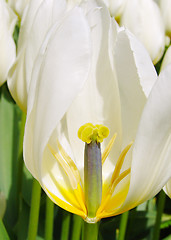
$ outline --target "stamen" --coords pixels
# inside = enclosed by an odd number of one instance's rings
[[[66,174],[69,178],[72,188],[75,189],[77,188],[77,180],[75,176],[75,175],[72,170],[60,155],[60,154],[53,149],[49,144],[48,147],[50,150],[52,154],[56,159],[61,166],[64,170]]]
[[[58,140],[57,143],[60,152],[63,157],[63,158],[61,157],[59,153],[57,153],[49,144],[48,147],[53,155],[59,163],[64,170],[69,179],[70,182],[74,192],[75,197],[81,208],[85,212],[87,212],[85,205],[85,203],[83,191],[80,185],[81,180],[79,172],[75,164],[62,147]]]
[[[109,189],[112,196],[113,191],[114,193],[115,188],[122,179],[124,178],[130,173],[131,169],[130,168],[126,170],[119,175],[112,184],[111,188]]]
[[[78,169],[75,164],[74,162],[70,157],[65,151],[62,146],[57,139],[57,145],[60,152],[63,157],[69,166],[72,170],[78,183],[82,182],[81,181],[80,173],[79,173]]]
[[[120,181],[124,178],[130,173],[131,169],[130,168],[121,173],[110,186],[104,198],[103,199],[101,204],[97,212],[96,216],[98,216],[104,211],[106,206],[111,198],[112,195],[116,187]]]
[[[130,144],[125,147],[125,148],[121,153],[116,164],[111,180],[111,185],[115,180],[116,179],[117,179],[120,173],[120,171],[122,167],[125,157],[127,153],[131,147],[133,143],[132,141]]]
[[[104,151],[102,155],[102,165],[103,165],[110,152],[113,145],[115,141],[117,134],[118,133],[115,133],[108,144]]]

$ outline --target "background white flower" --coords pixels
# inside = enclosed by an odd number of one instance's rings
[[[20,18],[22,18],[24,11],[27,7],[30,1],[31,0],[8,0],[8,3],[10,7],[14,10],[19,17]]]
[[[7,79],[8,72],[15,59],[16,55],[16,47],[13,39],[13,35],[14,29],[17,19],[16,15],[14,13],[10,7],[7,4],[5,0],[0,0],[0,85],[2,85]]]

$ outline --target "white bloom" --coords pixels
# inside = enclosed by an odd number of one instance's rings
[[[87,207],[84,200],[84,144],[77,136],[78,129],[85,123],[104,124],[110,129],[109,139],[117,132],[115,143],[106,159],[102,158],[104,160],[102,174],[103,178],[102,191],[102,201],[94,218],[89,220],[96,221],[101,218],[115,215],[134,207],[158,193],[171,176],[171,163],[170,159],[171,149],[171,121],[171,94],[169,90],[171,86],[170,78],[171,74],[171,68],[167,68],[161,75],[149,96],[152,87],[157,77],[155,70],[149,56],[142,45],[127,31],[118,32],[115,24],[110,17],[108,11],[101,2],[94,0],[86,1],[70,10],[65,17],[61,18],[60,25],[55,23],[46,36],[35,62],[28,97],[27,117],[24,141],[24,158],[27,167],[53,201],[61,207],[87,219]],[[127,152],[131,145],[121,152],[132,140],[135,140],[132,151]],[[109,142],[107,138],[102,145],[102,153]],[[149,99],[146,105],[148,95]],[[124,161],[124,153],[126,156]]]
[[[114,16],[115,18],[119,18],[122,13],[127,0],[104,0],[104,1],[106,5],[109,9],[111,16]]]
[[[0,0],[0,85],[1,85],[6,81],[8,72],[15,59],[16,53],[16,49],[15,44],[13,38],[13,33],[15,25],[17,20],[16,16],[4,0]]]
[[[28,3],[29,5],[30,0],[8,0],[8,3],[13,10],[21,17],[22,17],[24,11],[27,7]]]
[[[169,0],[159,0],[159,4],[161,11],[161,12],[163,19],[165,27],[166,34],[170,36],[171,38],[171,16],[170,12],[171,6],[171,1]]]
[[[154,64],[160,59],[163,54],[165,43],[165,39],[164,26],[159,7],[157,5],[153,0],[128,0],[125,7],[122,15],[120,24],[125,26],[127,28],[134,34],[138,37],[138,38],[144,45],[149,53]]]
[[[16,61],[11,70],[9,76],[8,81],[8,85],[11,93],[13,97],[22,110],[26,112],[27,106],[27,96],[30,84],[30,78],[31,78],[34,61],[45,37],[51,26],[56,22],[56,24],[60,24],[61,19],[62,15],[64,17],[66,9],[66,4],[64,0],[55,1],[53,0],[31,0],[27,10],[26,15],[21,23],[21,26],[18,43],[18,48]]]

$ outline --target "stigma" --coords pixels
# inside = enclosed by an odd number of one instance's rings
[[[101,124],[94,125],[91,123],[87,123],[85,124],[79,128],[78,132],[78,136],[82,141],[87,143],[88,144],[92,143],[90,142],[102,143],[104,138],[107,138],[109,134],[109,129],[105,126]]]

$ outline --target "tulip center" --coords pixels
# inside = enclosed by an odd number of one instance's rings
[[[105,137],[106,138],[109,134],[109,129],[106,127],[102,125],[94,125],[90,123],[86,123],[88,124],[82,125],[78,131],[78,136],[81,140],[85,142],[84,161],[84,188],[85,202],[87,209],[87,221],[89,222],[93,222],[95,221],[90,221],[96,217],[96,213],[101,203],[102,195],[102,166],[101,147],[101,143]]]
[[[129,176],[131,171],[130,167],[122,172],[122,167],[125,157],[131,146],[132,142],[123,149],[115,165],[113,173],[109,182],[105,186],[105,180],[102,184],[102,167],[106,160],[114,144],[117,134],[114,134],[102,154],[101,153],[101,144],[105,138],[109,135],[109,129],[102,125],[95,125],[88,123],[79,128],[78,133],[78,137],[85,142],[84,159],[84,184],[74,160],[72,160],[58,140],[57,143],[58,150],[57,151],[49,144],[47,145],[50,152],[63,170],[63,172],[70,182],[67,188],[63,188],[63,185],[57,185],[57,189],[64,195],[65,201],[56,196],[53,192],[50,191],[49,187],[45,186],[46,191],[56,204],[68,211],[81,216],[87,223],[95,223],[102,218],[116,215],[116,211],[126,198],[129,188]],[[54,173],[50,172],[52,180],[56,186],[56,181]],[[120,191],[115,193],[115,188],[122,182]]]

